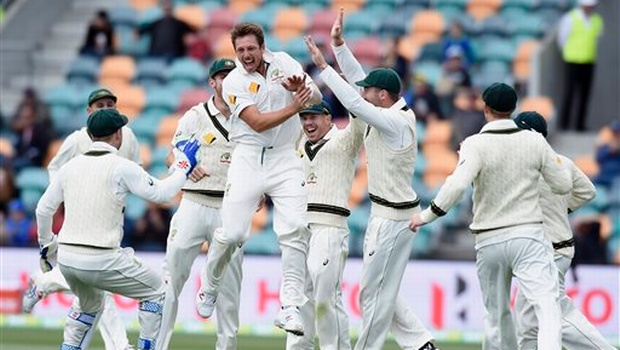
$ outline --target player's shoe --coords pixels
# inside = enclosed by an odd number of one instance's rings
[[[439,350],[433,343],[429,342],[428,342],[422,346],[419,350]]]
[[[275,326],[295,335],[300,336],[304,336],[304,328],[298,307],[294,306],[281,307],[283,308],[279,312],[277,318],[274,322]]]
[[[196,297],[195,304],[197,312],[200,316],[204,318],[208,318],[212,315],[215,308],[216,296],[209,294],[201,290],[198,291]]]
[[[37,289],[34,279],[31,278],[29,281],[29,285],[28,288],[24,294],[22,300],[22,311],[25,313],[31,313],[34,307],[44,296],[42,292]]]

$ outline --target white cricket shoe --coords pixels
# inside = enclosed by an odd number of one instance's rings
[[[216,296],[209,294],[205,292],[200,289],[196,296],[195,304],[197,312],[200,316],[204,318],[208,318],[212,315],[215,308]]]
[[[34,307],[44,296],[42,292],[37,289],[34,279],[30,278],[28,288],[24,294],[22,300],[22,311],[25,313],[31,313]]]
[[[282,307],[278,314],[278,316],[274,323],[276,327],[280,328],[288,332],[298,336],[304,336],[304,328],[298,307],[294,306],[288,306],[286,307]]]

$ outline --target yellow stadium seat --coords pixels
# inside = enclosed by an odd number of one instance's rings
[[[143,168],[147,169],[150,167],[151,163],[152,156],[151,153],[151,149],[149,145],[144,144],[140,144],[139,149],[140,159],[142,164],[141,164]]]
[[[341,7],[344,9],[345,13],[350,13],[359,10],[364,6],[365,0],[332,0],[331,6],[330,6],[333,11],[338,11]]]
[[[521,100],[520,109],[522,111],[535,111],[542,115],[547,121],[551,119],[554,115],[555,109],[552,101],[549,97],[541,96],[527,96]]]
[[[4,156],[4,157],[11,158],[15,155],[15,150],[10,140],[7,139],[3,137],[0,137],[0,154]],[[50,147],[51,149],[51,144]]]
[[[431,37],[439,39],[443,33],[445,26],[445,22],[443,17],[440,12],[433,10],[423,10],[415,13],[411,20],[411,30],[410,35],[414,36],[421,35],[430,35]]]
[[[119,85],[111,89],[118,98],[117,104],[117,108],[122,114],[126,115],[130,119],[140,114],[142,111],[146,103],[146,95],[142,86],[126,84],[128,85]]]
[[[164,118],[160,122],[156,137],[156,146],[168,146],[173,137],[175,133],[180,115],[172,115]]]
[[[452,123],[447,120],[435,120],[427,122],[427,125],[425,138],[423,146],[425,150],[428,145],[438,144],[443,145],[449,145],[452,135]]]
[[[262,0],[229,0],[228,3],[228,7],[232,10],[237,14],[242,14],[248,11],[256,8],[260,6],[262,2]]]
[[[213,54],[215,58],[232,58],[237,57],[233,46],[231,40],[229,33],[223,33],[214,43]]]
[[[593,155],[583,155],[577,157],[573,160],[574,164],[586,174],[590,178],[595,177],[599,172],[599,167],[597,162]]]
[[[57,153],[61,146],[64,140],[62,139],[54,139],[50,144],[47,150],[45,158],[43,161],[42,165],[45,169],[47,167],[49,163]]]
[[[422,176],[425,183],[429,188],[434,188],[442,184],[445,180],[454,170],[458,161],[458,156],[447,144],[442,146],[428,147],[424,147],[423,151],[427,162],[426,168]]]
[[[158,6],[159,2],[159,0],[130,0],[131,6],[136,9],[140,11],[142,11],[155,6]]]
[[[498,13],[498,11],[502,3],[502,0],[470,0],[467,4],[467,13],[471,17],[476,21],[481,21]]]
[[[308,24],[308,20],[305,12],[300,8],[291,7],[287,8],[284,8],[278,11],[275,18],[272,30],[272,34],[277,38],[283,42],[287,42],[291,39],[299,36],[303,34]]]
[[[175,17],[180,20],[186,23],[192,27],[198,30],[204,28],[207,23],[207,17],[204,8],[198,4],[187,4],[175,8],[174,13]]]
[[[100,67],[99,82],[116,80],[130,83],[134,77],[136,72],[136,65],[133,57],[129,56],[115,55],[117,56],[108,56],[103,59]]]
[[[513,74],[517,81],[524,82],[528,80],[530,75],[531,69],[531,60],[534,54],[538,48],[540,44],[537,40],[528,40],[521,43],[518,47],[513,62]]]

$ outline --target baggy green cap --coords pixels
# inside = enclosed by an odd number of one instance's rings
[[[95,90],[89,95],[88,100],[88,106],[90,106],[97,100],[108,97],[112,99],[116,104],[117,100],[117,97],[109,90],[104,88],[100,88],[100,89]]]
[[[401,80],[397,72],[390,68],[376,68],[369,72],[365,79],[357,82],[355,84],[362,87],[374,87],[387,90],[392,93],[399,94],[401,90],[402,85]]]
[[[526,111],[518,114],[514,119],[515,123],[519,128],[529,130],[533,130],[541,134],[546,138],[548,134],[547,125],[546,121],[543,116],[538,113],[534,111]]]
[[[329,105],[324,100],[319,103],[306,108],[300,111],[299,114],[322,114],[331,115],[331,113]]]
[[[128,118],[124,115],[120,114],[116,109],[102,109],[94,112],[88,117],[87,124],[87,129],[90,135],[94,137],[104,137],[112,134],[128,123]]]
[[[515,90],[510,86],[506,84],[502,83],[494,83],[486,88],[482,94],[482,98],[486,105],[487,105],[494,110],[500,112],[511,112],[515,110],[518,97]]]
[[[235,61],[231,59],[226,58],[222,58],[214,61],[210,67],[209,72],[209,78],[213,78],[213,76],[220,72],[225,71],[229,71],[233,70],[236,66]]]

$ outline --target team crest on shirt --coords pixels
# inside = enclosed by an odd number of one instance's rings
[[[230,152],[226,152],[222,154],[221,153],[220,159],[220,163],[230,164],[231,162],[231,156]]]
[[[234,105],[235,103],[236,105],[236,96],[234,95],[229,95],[228,98],[229,103]]]
[[[297,155],[301,158],[303,158],[304,154],[303,150],[302,149],[298,149],[297,151]]]
[[[311,172],[308,176],[306,182],[308,184],[315,184],[317,181],[317,177],[315,173],[313,172]]]
[[[278,81],[283,79],[284,77],[284,76],[277,67],[271,72],[270,76],[270,80],[273,81]]]
[[[250,92],[255,94],[258,93],[258,92],[260,88],[260,84],[259,84],[255,82],[251,82],[248,88],[248,89]]]
[[[208,145],[212,144],[215,140],[216,138],[213,133],[209,132],[202,136],[202,139],[206,145]]]

